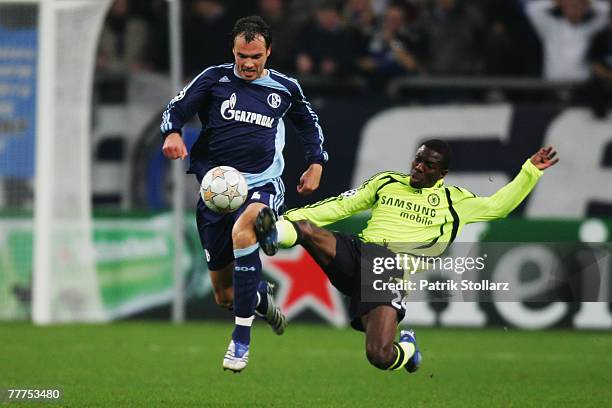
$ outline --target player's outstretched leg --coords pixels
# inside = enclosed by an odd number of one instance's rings
[[[290,248],[296,245],[302,245],[321,267],[328,265],[335,256],[336,244],[336,238],[332,233],[305,220],[293,221],[282,219],[275,221],[274,215],[269,208],[262,208],[257,216],[255,223],[255,228],[257,239],[262,249],[266,254],[271,256],[275,254],[279,248]]]
[[[289,248],[299,244],[304,244],[300,240],[302,234],[299,226],[299,222],[297,223],[282,219],[277,222],[274,214],[270,208],[266,207],[261,209],[256,218],[255,223],[255,228],[257,239],[262,249],[267,255],[272,256],[276,254],[279,248]]]
[[[277,335],[282,335],[287,325],[287,321],[286,318],[278,306],[274,303],[273,292],[273,286],[271,283],[264,281],[260,281],[258,288],[258,302],[255,310],[256,314],[265,320]]]
[[[255,230],[258,242],[261,248],[267,255],[272,256],[276,254],[278,250],[278,236],[276,226],[276,219],[272,210],[268,207],[264,207],[259,212],[255,221]]]

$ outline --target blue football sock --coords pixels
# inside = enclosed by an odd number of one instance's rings
[[[265,281],[260,281],[258,285],[257,291],[258,297],[258,302],[256,306],[256,311],[264,315],[267,311],[268,307],[267,292],[268,283]]]
[[[251,326],[249,325],[247,326],[248,323],[242,323],[246,325],[238,324],[239,317],[235,320],[237,320],[234,330],[232,334],[232,338],[235,342],[239,342],[243,344],[250,344],[250,332]],[[250,322],[253,320],[246,319]]]
[[[245,344],[250,344],[250,331],[257,299],[257,292],[258,286],[261,280],[262,268],[259,256],[259,244],[255,244],[247,248],[234,250],[234,256],[235,260],[234,265],[233,279],[234,297],[234,309],[236,325],[232,336],[232,340]]]

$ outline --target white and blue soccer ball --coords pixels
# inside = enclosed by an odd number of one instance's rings
[[[247,198],[248,191],[248,187],[245,177],[237,170],[228,166],[218,166],[208,171],[202,180],[200,188],[200,194],[206,206],[213,211],[221,213],[228,213],[236,210],[244,204]]]

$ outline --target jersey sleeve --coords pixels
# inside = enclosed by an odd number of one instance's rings
[[[291,80],[295,86],[291,90],[291,105],[287,113],[287,115],[295,127],[304,147],[306,160],[308,164],[315,163],[325,163],[328,159],[328,154],[323,147],[324,137],[323,132],[319,124],[319,118],[312,108],[310,103],[306,98],[302,90],[296,80]]]
[[[358,188],[347,191],[337,196],[300,208],[287,211],[283,216],[284,218],[292,221],[303,220],[307,220],[318,226],[324,226],[348,217],[371,208],[375,204],[378,187],[383,183],[384,172],[377,175],[365,182]]]
[[[204,71],[199,75],[176,96],[170,101],[162,115],[162,122],[160,126],[160,131],[164,137],[174,132],[181,133],[182,126],[191,119],[200,109],[207,97],[214,82],[211,79],[211,73],[209,69]]]
[[[517,176],[509,183],[489,197],[478,197],[468,192],[455,204],[455,208],[462,222],[469,223],[492,220],[506,217],[512,211],[520,204],[533,189],[537,183],[543,172],[535,167],[528,158],[523,165]]]

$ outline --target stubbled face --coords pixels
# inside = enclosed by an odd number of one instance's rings
[[[237,69],[239,74],[243,79],[251,81],[261,77],[263,73],[268,56],[269,57],[271,49],[266,47],[265,39],[260,35],[256,36],[253,41],[247,42],[243,34],[235,37],[234,42],[233,52]]]
[[[438,180],[442,179],[448,172],[448,170],[444,170],[441,165],[442,155],[437,152],[422,145],[417,151],[411,166],[410,181],[410,186],[417,188],[428,188],[434,186]]]

